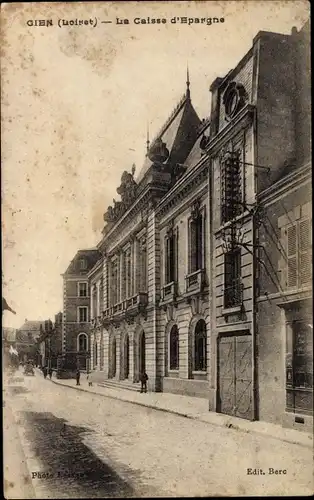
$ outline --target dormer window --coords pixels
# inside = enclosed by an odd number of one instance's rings
[[[232,119],[240,110],[244,106],[246,99],[246,93],[243,85],[239,84],[235,82],[230,82],[225,92],[223,97],[223,101],[225,108],[225,114],[227,119]]]
[[[79,264],[79,268],[82,270],[86,270],[87,268],[87,263],[86,259],[80,259]]]

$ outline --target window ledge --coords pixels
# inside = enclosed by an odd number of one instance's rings
[[[174,374],[179,373],[179,369],[170,369],[168,370],[169,374]]]
[[[236,306],[228,308],[224,308],[221,313],[223,316],[230,315],[237,313],[241,313],[242,311],[242,305],[238,305],[240,306]]]
[[[194,375],[207,375],[207,370],[193,370],[192,373]]]

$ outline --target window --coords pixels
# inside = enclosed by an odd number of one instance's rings
[[[305,413],[311,413],[313,406],[313,334],[312,325],[301,321],[295,321],[288,325],[287,338],[286,371],[286,376],[287,410],[295,412],[301,411]]]
[[[123,276],[124,280],[123,281],[124,286],[122,287],[124,288],[123,293],[124,298],[128,298],[132,296],[132,274],[131,253],[131,248],[129,248],[124,252],[124,256],[123,263],[124,263]]]
[[[118,303],[120,294],[119,293],[120,283],[120,279],[119,274],[120,266],[118,266],[118,259],[116,258],[111,261],[111,265],[110,286],[110,302],[112,306],[117,304]]]
[[[225,277],[224,302],[225,308],[228,308],[238,306],[242,304],[242,294],[241,271],[241,248],[235,248],[225,254],[225,267],[224,271]]]
[[[139,255],[140,264],[139,289],[140,287],[139,292],[146,292],[147,290],[147,248],[146,237],[144,237],[140,240]]]
[[[79,262],[79,266],[81,270],[86,270],[87,268],[87,263],[86,259],[80,259]]]
[[[202,319],[197,322],[195,329],[194,338],[194,371],[206,371],[207,367],[207,340],[206,325],[205,321]]]
[[[81,282],[79,283],[78,284],[78,293],[79,297],[87,297],[87,283],[85,282]]]
[[[167,232],[165,240],[165,285],[176,281],[177,277],[177,234],[171,227]]]
[[[93,318],[96,318],[97,316],[97,298],[98,300],[97,293],[97,289],[96,285],[94,285],[92,291],[92,302]]]
[[[193,273],[203,268],[204,266],[204,240],[205,242],[204,233],[204,214],[200,211],[199,204],[195,204],[193,208],[192,213],[192,217],[190,222],[189,241],[189,273]]]
[[[78,351],[87,351],[87,335],[84,333],[80,333],[78,336]]]
[[[240,153],[238,152],[226,153],[221,163],[221,223],[223,224],[233,219],[242,213],[243,202],[242,197],[242,182]]]
[[[174,325],[171,330],[170,333],[169,339],[170,351],[170,360],[169,366],[170,370],[178,370],[179,368],[179,334],[178,329],[176,325]]]
[[[286,288],[299,288],[303,286],[310,285],[312,281],[312,259],[311,250],[312,246],[311,239],[311,223],[310,219],[305,219],[288,227],[285,232],[286,237],[287,257],[287,265]]]
[[[79,307],[78,310],[78,322],[83,323],[88,321],[88,313],[87,315],[88,308],[86,307]]]

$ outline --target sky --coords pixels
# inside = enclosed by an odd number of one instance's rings
[[[2,178],[2,247],[3,295],[16,313],[3,312],[3,325],[19,328],[26,320],[53,319],[55,314],[62,310],[62,275],[78,249],[94,247],[100,239],[104,213],[114,197],[119,198],[116,192],[123,170],[130,171],[134,162],[139,173],[145,158],[147,125],[151,136],[156,135],[185,91],[187,64],[190,74],[192,103],[201,119],[209,117],[210,105],[209,85],[217,76],[223,76],[238,63],[251,47],[254,36],[261,30],[290,34],[293,26],[300,28],[309,17],[309,3],[304,1],[251,1],[244,2],[210,1],[186,2],[107,2],[2,4],[2,132],[1,136],[2,152],[1,164]],[[191,18],[224,18],[224,22],[212,24],[171,24],[171,18],[184,16]],[[166,18],[166,24],[133,24],[136,18]],[[57,25],[59,20],[93,20],[94,25]],[[52,20],[53,26],[28,26],[37,20]],[[116,18],[129,20],[129,24],[116,24]]]

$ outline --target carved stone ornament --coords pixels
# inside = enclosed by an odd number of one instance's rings
[[[157,138],[155,142],[153,143],[148,152],[148,158],[154,163],[163,163],[168,159],[169,155],[169,151],[166,146],[166,142],[165,144],[161,139],[162,138]]]
[[[167,320],[168,322],[173,320],[174,318],[174,310],[173,305],[169,304],[168,303],[166,310],[166,314]]]
[[[131,173],[124,171],[121,177],[121,185],[117,188],[117,192],[121,197],[121,201],[117,201],[113,198],[113,206],[109,206],[104,216],[105,222],[110,223],[116,222],[125,212],[134,201],[137,195],[137,184],[134,179],[135,167],[133,164]]]
[[[193,317],[195,315],[196,315],[200,314],[201,310],[200,303],[200,298],[196,296],[197,297],[192,297],[191,300],[190,304]]]
[[[200,215],[200,200],[195,200],[195,201],[192,206],[191,214],[191,218],[194,220],[198,219]]]
[[[175,221],[171,220],[168,225],[166,229],[166,234],[169,239],[173,237],[174,233],[174,222]]]

